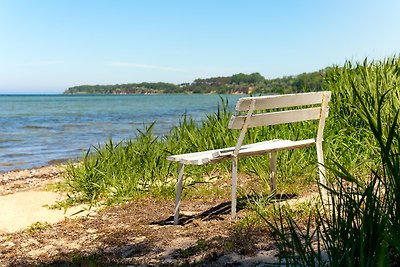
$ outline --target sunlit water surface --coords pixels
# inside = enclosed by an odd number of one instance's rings
[[[135,137],[137,130],[155,121],[154,134],[163,135],[167,134],[172,125],[176,125],[185,113],[199,121],[208,114],[216,111],[221,97],[217,95],[28,95],[0,95],[0,172],[12,170],[43,166],[55,161],[80,157],[92,145],[96,146],[105,142],[111,137],[116,141]],[[244,96],[232,95],[221,96],[228,99],[232,109],[237,99]]]

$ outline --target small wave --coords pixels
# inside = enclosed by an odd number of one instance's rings
[[[69,128],[81,127],[87,125],[84,123],[77,123],[73,124],[75,123],[69,123],[71,124],[66,124],[62,125],[62,127]]]
[[[24,157],[33,156],[33,154],[29,153],[12,153],[10,154],[6,154],[3,156],[4,158],[13,157]]]
[[[51,160],[46,163],[49,165],[56,165],[65,164],[69,162],[77,162],[78,160],[78,158],[64,158],[66,159],[62,158],[64,159],[57,159]]]
[[[19,162],[0,162],[0,166],[3,167],[8,167],[19,166],[25,164],[25,162],[21,162],[23,161]]]
[[[16,142],[22,142],[25,140],[17,139],[0,139],[0,143]],[[5,147],[7,146],[2,146]]]
[[[45,126],[29,125],[25,126],[22,128],[29,129],[51,129],[51,127]]]

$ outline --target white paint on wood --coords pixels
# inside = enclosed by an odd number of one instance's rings
[[[178,169],[178,179],[177,184],[176,199],[175,204],[174,221],[174,225],[177,225],[178,223],[179,211],[181,200],[181,196],[183,184],[184,165],[185,164],[180,163]]]
[[[321,105],[321,112],[320,119],[318,127],[317,136],[317,142],[322,142],[323,138],[323,133],[325,124],[325,120],[328,115],[329,109],[328,104],[330,100],[331,96],[331,92],[324,92],[323,99],[323,101]]]
[[[325,92],[311,92],[309,93],[290,94],[282,95],[277,95],[254,97],[248,97],[239,99],[236,106],[236,111],[245,111],[249,110],[250,105],[251,101],[256,100],[255,110],[263,110],[277,108],[284,108],[289,107],[311,105],[318,104],[322,103],[322,98]]]
[[[237,198],[236,200],[237,184],[237,167],[238,161],[237,157],[234,157],[232,160],[232,177],[231,196],[231,218],[232,220],[236,220],[236,210],[237,202],[236,204]]]
[[[276,159],[275,152],[270,152],[272,153],[269,153],[270,172],[270,192],[273,194],[277,193],[276,192]]]
[[[317,158],[318,163],[318,167],[319,177],[320,177],[319,181],[322,185],[326,185],[326,172],[325,168],[324,163],[323,151],[322,142],[316,142]]]
[[[210,157],[218,156],[219,154],[220,149],[215,149],[217,150],[212,150],[206,151],[189,153],[176,155],[169,156],[168,155],[167,160],[172,161],[176,161],[178,162],[182,160],[183,159],[195,158],[204,156],[205,157]]]
[[[241,130],[235,149],[233,153],[236,157],[238,155],[240,148],[242,145],[245,135],[247,131],[248,126],[251,120],[251,115],[252,117],[255,107],[256,100],[252,100],[250,106],[249,110],[247,114],[244,118],[244,120],[240,128]]]
[[[315,144],[315,139],[310,139],[294,141],[290,140],[274,139],[276,140],[265,141],[241,146],[237,157],[244,157],[258,155],[274,151],[293,149],[305,147]],[[223,149],[217,150],[213,150],[212,153],[199,153],[176,155],[177,160],[171,160],[174,161],[178,161],[181,163],[188,165],[202,165],[207,164],[213,162],[213,163],[232,158],[234,155],[235,146]]]
[[[322,105],[321,106],[321,114],[317,132],[316,143],[317,154],[318,166],[320,181],[321,184],[325,186],[327,184],[326,179],[326,172],[324,164],[323,151],[322,143],[323,139],[323,133],[325,125],[325,119],[328,114],[329,109],[328,106],[331,96],[331,92],[324,92]]]
[[[321,107],[316,107],[314,108],[301,109],[284,111],[265,113],[254,114],[250,119],[248,123],[248,128],[263,126],[267,126],[274,125],[290,123],[320,119],[321,111]],[[239,116],[232,116],[228,127],[231,129],[241,129],[243,124],[245,120],[245,116]]]

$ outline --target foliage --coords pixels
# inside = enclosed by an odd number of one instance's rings
[[[167,93],[210,93],[227,94],[238,93],[247,94],[284,93],[290,93],[308,91],[318,91],[322,90],[323,84],[323,78],[325,74],[325,70],[317,72],[305,73],[295,76],[291,76],[269,80],[264,78],[259,72],[248,74],[240,73],[225,77],[214,77],[202,79],[197,79],[190,83],[185,83],[178,85],[163,82],[153,83],[144,82],[140,83],[121,84],[111,85],[84,85],[72,87],[66,90],[63,94],[145,94],[150,93],[154,94]]]
[[[143,132],[139,130],[135,138],[116,144],[110,139],[108,143],[101,147],[93,147],[93,152],[88,151],[84,157],[80,165],[69,164],[66,176],[68,184],[71,188],[76,193],[74,197],[77,201],[87,201],[91,202],[101,199],[107,199],[111,202],[118,201],[123,201],[149,191],[155,186],[159,186],[159,190],[170,190],[168,187],[169,183],[165,179],[169,176],[170,170],[170,165],[165,161],[166,153],[166,144],[152,134],[154,123],[149,126]]]
[[[253,73],[249,75],[243,74],[244,73],[240,73],[232,76],[231,81],[232,79],[231,83],[236,84],[246,83],[255,84],[260,83],[265,81],[265,78],[261,75],[258,73]]]
[[[182,88],[174,84],[161,82],[153,83],[144,82],[142,83],[121,84],[111,85],[84,85],[72,87],[65,91],[64,94],[133,94],[156,93],[162,92],[169,93],[179,93],[183,92]]]
[[[322,91],[326,84],[325,85],[324,79],[326,75],[330,68],[326,68],[326,69],[315,72],[307,73],[303,73],[299,75],[295,76],[289,76],[267,80],[257,89],[257,93],[263,93],[261,94],[272,93],[286,94],[289,93],[295,93],[311,91]]]
[[[50,224],[48,223],[43,223],[38,221],[30,225],[27,229],[27,231],[31,233],[36,232],[38,232],[45,229],[50,227]]]
[[[335,93],[335,111],[347,114],[348,133],[355,132],[354,137],[360,141],[354,145],[362,148],[360,150],[375,156],[374,161],[362,165],[364,172],[353,175],[343,163],[330,163],[331,185],[323,190],[327,190],[329,198],[324,201],[323,209],[316,209],[316,213],[310,215],[305,227],[298,224],[295,219],[283,209],[278,210],[279,217],[271,222],[264,217],[266,222],[270,225],[281,253],[280,255],[287,265],[316,266],[394,266],[398,265],[400,257],[400,149],[400,59],[393,58],[380,62],[368,62],[358,63],[354,66],[348,61],[343,68],[335,67],[327,79],[330,87]]]

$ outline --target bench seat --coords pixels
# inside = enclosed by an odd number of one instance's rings
[[[243,157],[257,155],[281,150],[298,148],[305,147],[315,144],[315,138],[310,139],[295,141],[289,140],[277,139],[255,143],[250,144],[241,146],[237,157]],[[230,147],[228,148],[220,149],[198,152],[183,154],[175,155],[167,157],[167,160],[181,163],[187,165],[202,165],[210,163],[214,163],[226,160],[232,157],[235,147]]]

